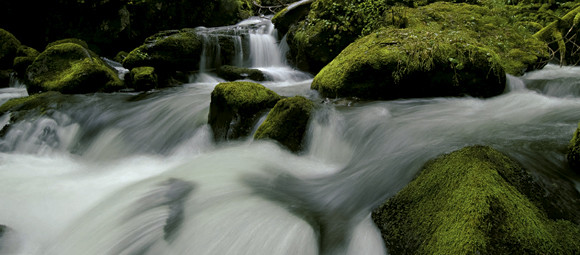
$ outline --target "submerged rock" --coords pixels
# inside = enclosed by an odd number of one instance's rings
[[[57,91],[70,94],[79,93],[90,93],[102,91],[115,91],[121,89],[123,86],[115,71],[102,60],[93,52],[75,43],[68,42],[55,45],[48,48],[37,57],[27,70],[28,85],[27,90],[31,94],[47,91]]]
[[[255,140],[264,139],[272,139],[277,141],[292,151],[297,152],[303,148],[303,142],[307,129],[308,124],[313,111],[314,105],[311,101],[301,96],[295,96],[297,97],[287,98],[278,101],[274,107],[270,112],[262,125],[258,129],[254,136]]]
[[[138,91],[145,91],[157,88],[158,78],[155,72],[155,68],[151,67],[135,67],[130,72],[130,87]]]
[[[128,69],[132,69],[136,67],[145,66],[151,66],[160,71],[174,70],[181,71],[191,71],[199,68],[200,56],[202,52],[202,40],[193,29],[164,31],[156,34],[146,39],[145,43],[129,53],[123,61],[123,66]]]
[[[232,81],[239,80],[248,79],[256,81],[264,81],[265,77],[262,71],[255,69],[245,68],[227,65],[222,65],[224,66],[219,67],[217,71],[217,75],[222,78],[228,81]]]
[[[217,85],[211,94],[211,100],[209,112],[208,121],[211,127],[216,141],[220,141],[234,139],[249,135],[260,114],[264,111],[274,106],[280,99],[279,95],[267,88],[259,84],[250,82],[230,82],[226,83],[221,83]]]
[[[580,252],[580,226],[565,219],[551,219],[542,204],[542,190],[525,171],[516,162],[492,148],[481,146],[471,146],[440,157],[426,164],[420,175],[396,195],[372,212],[373,219],[379,228],[388,250],[394,254],[575,254]]]
[[[358,40],[348,47],[316,76],[312,84],[312,88],[317,90],[325,97],[346,97],[351,96],[369,99],[389,99],[421,97],[458,96],[491,97],[501,94],[505,87],[505,73],[500,63],[499,57],[491,50],[474,45],[451,32],[443,32],[437,33],[408,29],[384,29]]]

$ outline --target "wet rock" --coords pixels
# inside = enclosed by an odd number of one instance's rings
[[[129,53],[123,61],[123,66],[128,69],[132,69],[136,67],[145,66],[150,66],[160,71],[176,70],[179,71],[190,71],[198,69],[203,42],[199,35],[192,29],[186,29],[182,30],[178,30],[164,31],[156,34],[146,39],[145,43]]]
[[[297,152],[303,149],[303,143],[309,121],[313,111],[314,105],[310,100],[300,96],[283,99],[277,102],[273,109],[271,110],[263,124],[259,127],[254,136],[255,140],[264,139],[272,139],[277,141],[292,151]]]
[[[434,33],[409,29],[384,29],[360,39],[348,47],[316,76],[312,84],[312,88],[318,90],[324,97],[357,97],[367,99],[386,99],[455,96],[491,97],[501,94],[505,87],[505,72],[500,63],[499,57],[491,50],[473,45],[457,39],[454,33]]]
[[[254,69],[238,67],[227,65],[225,65],[218,68],[217,73],[218,76],[228,81],[232,81],[248,79],[256,81],[264,81],[265,79],[263,72],[257,69]]]
[[[93,52],[75,43],[66,42],[58,44],[48,48],[37,57],[27,70],[27,87],[29,94],[37,93],[45,91],[56,91],[69,94],[84,93],[90,93],[104,91],[115,91],[124,87],[113,68],[109,66]]]
[[[577,238],[580,233],[580,226],[566,219],[552,219],[540,200],[543,196],[541,189],[518,163],[490,147],[471,146],[440,157],[426,164],[420,175],[396,195],[373,211],[372,218],[379,228],[386,245],[390,252],[398,254],[541,254],[574,254],[580,252],[580,239]]]
[[[221,83],[217,85],[211,95],[211,100],[208,121],[211,127],[216,141],[221,141],[234,139],[250,135],[250,133],[261,113],[271,108],[280,100],[280,96],[274,92],[259,84],[250,82],[229,82],[227,83]]]
[[[131,85],[130,87],[138,91],[146,91],[157,88],[158,80],[157,74],[155,72],[155,68],[151,67],[136,67],[131,70],[129,77],[130,77],[129,81]]]

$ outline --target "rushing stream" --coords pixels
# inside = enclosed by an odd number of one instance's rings
[[[521,77],[508,77],[509,87],[503,95],[491,99],[461,98],[441,98],[367,102],[322,99],[310,89],[312,76],[292,69],[283,61],[284,49],[276,46],[275,32],[270,23],[254,19],[243,24],[262,24],[249,32],[249,47],[236,46],[237,50],[250,49],[231,60],[235,64],[262,69],[270,78],[264,85],[284,96],[302,95],[320,104],[309,127],[305,153],[295,155],[271,142],[248,139],[215,144],[207,121],[211,91],[221,80],[209,71],[192,77],[190,83],[181,87],[161,90],[143,96],[129,93],[82,95],[70,96],[70,103],[46,115],[15,123],[0,141],[0,224],[9,227],[0,240],[0,254],[53,254],[57,255],[150,254],[381,254],[387,253],[379,233],[370,218],[371,210],[406,185],[419,171],[425,162],[439,155],[473,144],[489,145],[516,158],[539,180],[569,182],[579,187],[580,179],[566,167],[565,154],[567,145],[580,119],[580,68],[549,66]],[[17,85],[0,91],[0,102],[26,95],[25,88]],[[207,55],[202,60],[209,69],[216,56]],[[232,32],[228,34],[236,41],[248,37]],[[4,126],[8,121],[8,115],[0,119]]]

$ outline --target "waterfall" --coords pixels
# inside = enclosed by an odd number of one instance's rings
[[[207,28],[201,27],[196,29],[197,33],[203,37],[203,48],[200,63],[200,68],[202,72],[212,71],[222,65],[232,65],[240,67],[257,68],[284,67],[290,69],[285,63],[284,54],[284,49],[281,49],[277,38],[277,32],[269,18],[264,18],[254,17],[232,26],[213,28]]]

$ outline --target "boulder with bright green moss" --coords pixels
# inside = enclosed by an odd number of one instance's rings
[[[190,71],[199,69],[200,56],[202,52],[202,39],[193,29],[183,29],[185,30],[165,31],[161,32],[146,39],[145,43],[132,51],[127,55],[123,61],[123,67],[130,69],[141,66],[151,66],[160,71],[166,70]]]
[[[314,103],[304,97],[296,96],[297,97],[286,98],[279,101],[270,112],[265,120],[255,133],[254,139],[258,140],[263,139],[271,139],[277,141],[289,149],[294,152],[298,152],[303,149],[303,142],[307,129],[308,124],[314,108]]]
[[[130,72],[130,83],[131,83],[130,87],[138,91],[145,91],[157,88],[158,82],[158,78],[155,72],[155,68],[151,67],[135,67]]]
[[[324,97],[357,97],[367,99],[386,99],[453,96],[491,97],[502,93],[505,88],[505,72],[500,63],[500,58],[491,50],[478,46],[471,40],[467,40],[452,32],[443,32],[437,33],[408,29],[384,29],[360,39],[345,49],[342,53],[316,75],[311,88],[318,90]]]
[[[253,127],[262,113],[273,107],[281,98],[279,95],[262,85],[251,82],[233,82],[221,83],[216,86],[211,94],[211,100],[208,119],[208,122],[212,129],[216,141],[230,140],[250,135]]]
[[[222,65],[224,66],[219,67],[216,72],[219,77],[224,79],[228,81],[232,81],[248,79],[256,81],[263,81],[266,79],[263,72],[261,70],[248,68],[239,67],[227,65]]]
[[[123,84],[118,77],[116,72],[95,54],[91,51],[75,43],[63,43],[51,47],[42,52],[27,69],[27,89],[30,94],[47,91],[56,91],[68,94],[101,92],[102,91],[115,91],[123,88]]]
[[[548,216],[539,200],[543,198],[543,192],[519,164],[503,154],[489,147],[481,146],[472,146],[441,156],[426,164],[419,176],[393,197],[372,212],[372,218],[380,230],[389,252],[393,254],[580,254],[580,226],[565,219],[553,219]]]
[[[580,123],[579,126],[574,133],[573,137],[570,142],[569,145],[567,155],[567,159],[571,169],[577,172],[580,172]]]
[[[12,34],[5,30],[0,28],[0,69],[12,69],[13,61],[17,54],[18,49],[21,45],[20,41]]]

